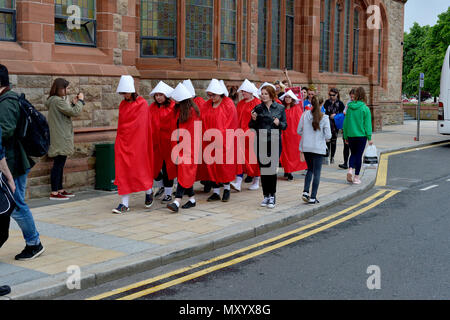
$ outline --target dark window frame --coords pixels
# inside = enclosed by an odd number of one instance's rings
[[[4,38],[0,38],[0,41],[15,42],[17,41],[17,32],[16,13],[16,9],[0,8],[0,13],[11,14],[12,16],[12,23],[13,31],[12,29],[13,37],[12,39]],[[14,5],[15,7],[15,3],[14,1]]]
[[[238,0],[234,0],[235,2],[235,33],[234,38],[235,36],[235,41],[223,41],[223,39],[221,36],[220,43],[220,60],[223,61],[238,61],[238,18],[239,2]],[[226,58],[222,57],[222,45],[233,45],[234,47],[234,59],[232,58]],[[221,35],[223,35],[222,28],[223,11],[225,11],[223,7],[221,1],[220,14],[220,25]]]
[[[176,58],[178,55],[178,14],[179,6],[178,1],[175,1],[175,15],[176,23],[175,21],[176,36],[174,37],[164,37],[146,36],[142,36],[142,21],[143,23],[142,16],[142,1],[144,0],[141,0],[140,3],[140,9],[141,7],[139,21],[140,27],[139,32],[140,42],[140,57],[143,58]],[[170,40],[174,42],[174,55],[172,56],[160,55],[147,55],[143,53],[143,41],[146,40],[164,40],[162,41]]]

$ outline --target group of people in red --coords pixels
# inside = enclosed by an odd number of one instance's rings
[[[222,80],[212,79],[206,91],[209,100],[197,97],[191,80],[182,81],[174,88],[161,81],[149,94],[154,100],[149,106],[146,100],[137,94],[134,84],[134,79],[130,76],[122,76],[116,91],[124,97],[119,107],[119,116],[117,134],[115,144],[115,180],[121,200],[119,205],[112,212],[119,214],[129,211],[130,194],[145,191],[145,208],[151,207],[155,198],[160,197],[162,203],[166,203],[171,212],[178,212],[179,208],[188,209],[196,206],[194,183],[199,180],[204,186],[205,191],[212,192],[207,201],[230,201],[231,188],[241,192],[244,173],[251,184],[249,190],[258,190],[261,182],[264,198],[261,205],[270,208],[275,207],[276,175],[280,162],[284,169],[286,178],[290,173],[307,169],[306,162],[301,160],[299,145],[301,137],[297,133],[297,127],[303,111],[301,98],[289,90],[278,98],[275,86],[265,82],[259,89],[246,79],[238,90],[243,98],[236,106]],[[189,199],[186,203],[180,204],[185,194]],[[173,190],[175,178],[177,182],[175,196]]]

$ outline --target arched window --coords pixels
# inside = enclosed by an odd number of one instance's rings
[[[237,7],[236,0],[222,0],[221,3],[221,60],[236,60],[237,52],[237,23],[236,25],[237,17]]]
[[[344,36],[344,53],[343,62],[344,60],[343,71],[344,73],[348,73],[350,72],[349,67],[349,58],[350,36],[350,22],[351,4],[351,0],[345,0],[345,15]]]
[[[280,69],[280,23],[281,7],[280,0],[272,0],[272,4],[271,31],[271,63],[270,65],[272,69]]]
[[[341,33],[341,14],[342,10],[340,3],[336,2],[335,10],[334,15],[334,42],[333,46],[334,52],[334,62],[333,71],[336,72],[340,72],[340,45],[341,41],[340,37]]]
[[[294,40],[294,0],[286,0],[286,59],[286,69],[290,70],[293,69],[293,54],[294,46],[293,48]]]
[[[267,32],[267,24],[266,26],[267,18],[267,0],[259,0],[258,3],[258,46],[257,63],[258,67],[262,68],[266,68],[266,54]]]
[[[15,19],[16,15],[15,6],[14,0],[0,0],[0,41],[16,41],[16,28]]]
[[[153,0],[141,0],[141,56],[146,57],[176,57],[177,39],[177,0],[171,0],[161,1]]]
[[[319,67],[320,72],[329,72],[329,65],[330,43],[330,34],[331,12],[331,5],[330,0],[322,0],[321,5],[322,3],[321,10],[321,21],[320,26],[321,38],[320,42]]]
[[[55,44],[66,44],[88,46],[96,46],[96,0],[55,0]],[[81,17],[79,26],[76,19],[71,18],[74,15]]]
[[[213,22],[214,0],[186,0],[186,30],[185,34],[186,44],[186,57],[189,58],[208,59],[212,59],[213,55]]]
[[[358,69],[359,49],[359,43],[360,23],[360,17],[359,12],[356,8],[354,11],[353,36],[353,74],[356,75],[358,74]]]

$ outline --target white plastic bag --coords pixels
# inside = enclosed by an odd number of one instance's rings
[[[364,165],[373,166],[375,166],[375,168],[378,164],[378,155],[376,146],[373,144],[367,147],[365,151],[363,161]]]

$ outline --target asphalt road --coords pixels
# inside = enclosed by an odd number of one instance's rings
[[[139,281],[153,277],[215,257],[273,237],[321,219],[358,203],[382,189],[396,190],[400,192],[371,209],[337,225],[258,256],[215,271],[143,296],[138,299],[159,300],[175,299],[180,300],[245,300],[362,299],[366,300],[389,299],[450,299],[450,236],[450,146],[443,146],[389,157],[387,187],[374,189],[369,193],[299,223],[241,243],[167,266],[68,296],[62,299],[83,299]],[[113,298],[119,298],[140,290],[133,290]]]

